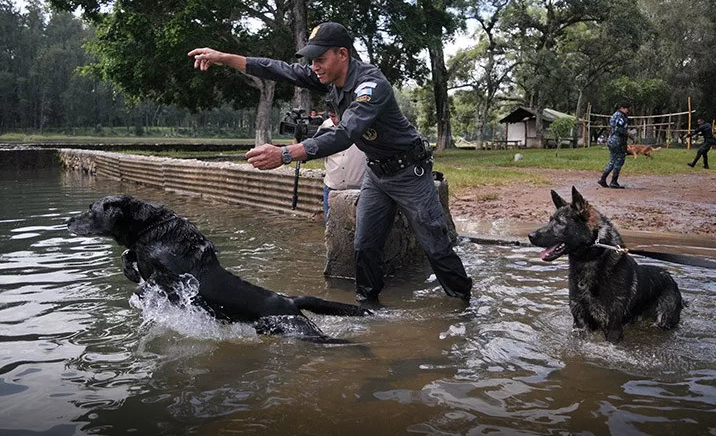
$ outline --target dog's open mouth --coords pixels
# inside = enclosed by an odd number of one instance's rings
[[[565,253],[566,246],[564,243],[560,243],[560,244],[547,248],[540,253],[540,258],[545,261],[551,261],[557,259]]]

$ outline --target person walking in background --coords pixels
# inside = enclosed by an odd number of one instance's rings
[[[693,161],[693,162],[686,164],[693,168],[699,160],[699,159],[703,157],[703,169],[709,169],[708,160],[708,152],[714,144],[716,144],[713,133],[711,124],[706,121],[703,117],[699,117],[697,120],[698,127],[687,137],[692,137],[700,134],[704,140],[703,144],[698,148],[697,153]]]
[[[618,183],[618,178],[626,157],[627,139],[633,138],[633,134],[628,130],[628,116],[631,106],[629,102],[624,101],[619,103],[616,110],[610,119],[610,134],[607,141],[608,148],[610,152],[610,160],[597,183],[603,187],[608,187],[618,189],[625,188]],[[606,180],[608,176],[613,171],[611,182],[608,185]]]
[[[402,211],[427,257],[438,281],[447,295],[468,301],[471,295],[472,279],[467,275],[461,260],[454,250],[448,235],[447,223],[432,176],[432,155],[417,131],[400,109],[391,85],[379,69],[352,57],[354,40],[342,24],[327,22],[314,27],[306,44],[295,56],[310,58],[310,65],[292,64],[273,59],[249,57],[221,52],[208,48],[197,48],[187,54],[194,59],[194,67],[204,71],[213,65],[226,65],[253,76],[282,82],[328,94],[328,100],[340,120],[338,125],[321,135],[279,148],[267,143],[247,151],[248,162],[258,169],[272,169],[296,159],[307,160],[322,158],[346,149],[355,143],[366,155],[368,163],[356,209],[355,256],[356,300],[375,303],[384,286],[384,248],[398,208]]]
[[[324,180],[323,203],[324,215],[326,222],[328,221],[330,204],[329,203],[330,192],[335,190],[358,189],[360,188],[366,168],[366,155],[354,144],[347,149],[328,156],[324,158],[325,175]],[[340,123],[334,110],[328,110],[328,117],[319,128],[319,135],[322,129],[328,129],[333,128]]]

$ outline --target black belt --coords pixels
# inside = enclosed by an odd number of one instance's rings
[[[397,173],[414,164],[424,161],[428,161],[432,159],[432,153],[425,148],[421,143],[409,151],[389,158],[381,159],[368,159],[367,162],[368,167],[379,177],[389,176]]]

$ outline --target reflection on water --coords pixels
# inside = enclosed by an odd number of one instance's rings
[[[427,434],[716,434],[716,272],[644,259],[638,261],[668,267],[689,303],[679,330],[660,331],[643,324],[628,327],[624,341],[616,346],[605,342],[599,334],[573,335],[567,301],[567,262],[542,263],[537,249],[462,244],[457,248],[476,284],[470,306],[445,296],[426,265],[414,265],[393,277],[381,298],[385,308],[369,319],[312,317],[328,335],[350,339],[355,345],[324,346],[286,338],[257,336],[249,326],[220,324],[199,311],[182,310],[155,299],[139,302],[130,298],[135,286],[121,275],[119,256],[123,250],[108,239],[70,236],[63,222],[103,195],[123,192],[166,205],[191,219],[219,247],[222,264],[250,281],[289,295],[309,294],[351,303],[350,284],[326,284],[322,277],[324,249],[321,223],[169,194],[136,186],[63,174],[57,171],[21,172],[0,171],[0,434],[206,435]]]

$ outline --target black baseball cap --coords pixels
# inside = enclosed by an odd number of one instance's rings
[[[324,22],[313,28],[306,45],[302,49],[297,52],[295,56],[299,58],[303,57],[314,58],[318,57],[324,53],[329,47],[345,47],[352,51],[353,43],[353,39],[343,25],[333,22]]]

